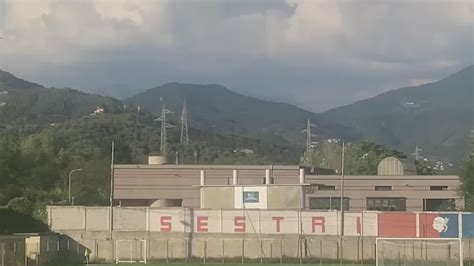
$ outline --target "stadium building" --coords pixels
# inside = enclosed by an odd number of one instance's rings
[[[262,197],[252,200],[266,203],[262,205],[253,203],[252,207],[275,209],[282,208],[291,209],[338,210],[341,205],[341,175],[331,175],[324,171],[296,166],[284,166],[268,165],[264,166],[246,165],[168,165],[158,158],[150,158],[148,165],[130,165],[118,164],[114,165],[114,200],[120,206],[182,207],[195,208],[203,207],[216,208],[245,208],[240,202],[242,195],[258,195]],[[403,159],[389,157],[379,162],[377,175],[361,176],[344,176],[344,195],[343,206],[345,210],[352,211],[372,210],[385,211],[420,211],[463,210],[464,202],[457,192],[459,185],[459,177],[454,175],[421,176],[416,174],[415,165]],[[204,194],[206,199],[201,198]]]

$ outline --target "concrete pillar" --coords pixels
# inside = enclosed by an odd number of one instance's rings
[[[265,171],[265,184],[269,185],[270,183],[271,185],[271,180],[270,171],[271,170],[267,169]]]
[[[304,184],[305,182],[305,173],[303,168],[300,168],[299,171],[299,182],[300,184]]]
[[[202,170],[200,172],[200,185],[203,186],[205,185],[205,172],[206,171]]]
[[[233,174],[232,183],[234,186],[238,184],[238,172],[237,170],[233,170]]]

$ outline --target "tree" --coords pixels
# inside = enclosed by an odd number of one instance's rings
[[[378,165],[382,159],[391,156],[399,158],[404,158],[405,156],[401,152],[394,150],[382,145],[379,145],[369,141],[363,141],[356,143],[348,143],[345,147],[345,173],[349,175],[376,175]],[[306,166],[310,166],[334,169],[339,172],[341,171],[342,147],[340,144],[332,143],[325,141],[320,141],[320,143],[313,148],[308,155],[306,153],[301,160],[301,165]]]
[[[470,210],[474,210],[474,137],[471,136],[471,148],[470,153],[463,166],[460,177],[461,184],[460,188],[460,192],[463,197],[465,201],[465,205],[466,209]]]

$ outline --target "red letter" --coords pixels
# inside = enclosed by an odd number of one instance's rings
[[[234,232],[245,232],[246,229],[245,218],[246,217],[238,216],[234,218]]]
[[[284,221],[284,217],[272,217],[272,220],[276,222],[276,232],[279,233],[280,231],[280,223],[283,219]]]
[[[316,226],[321,226],[321,232],[324,233],[325,231],[325,218],[323,217],[312,217],[312,232],[314,233],[316,230]]]
[[[171,216],[161,216],[160,219],[161,228],[161,232],[171,232],[172,227],[171,222]]]
[[[356,217],[356,234],[361,234],[361,217],[357,216],[359,217]]]
[[[197,232],[207,232],[208,230],[208,217],[204,216],[198,216],[197,219]]]

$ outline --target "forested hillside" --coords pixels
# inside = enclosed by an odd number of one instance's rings
[[[119,101],[113,98],[90,94],[71,89],[66,89],[46,88],[41,85],[23,80],[16,77],[9,73],[0,70],[0,123],[4,124],[25,125],[41,125],[51,123],[58,123],[70,119],[89,115],[99,106],[105,109],[109,112],[120,112],[124,105]]]
[[[350,105],[333,109],[321,114],[327,119],[341,123],[348,127],[355,128],[364,138],[399,149],[409,154],[414,151],[416,144],[424,149],[424,154],[430,157],[461,162],[467,154],[468,148],[468,138],[470,130],[474,127],[474,66],[471,65],[463,70],[437,82],[427,84],[419,86],[402,88],[384,93],[370,99],[360,101]]]
[[[357,136],[350,128],[341,126],[337,123],[322,118],[318,115],[289,104],[266,101],[238,94],[220,85],[214,84],[205,85],[174,83],[169,83],[148,90],[126,100],[126,102],[138,105],[154,114],[159,114],[161,110],[161,103],[160,99],[164,99],[167,107],[179,117],[183,103],[184,98],[186,98],[189,119],[192,126],[200,129],[207,130],[215,128],[219,133],[230,134],[234,130],[236,134],[254,137],[268,137],[281,136],[296,143],[302,144],[305,138],[301,131],[306,125],[307,119],[311,119],[313,124],[318,125],[314,132],[322,137],[353,139]]]

